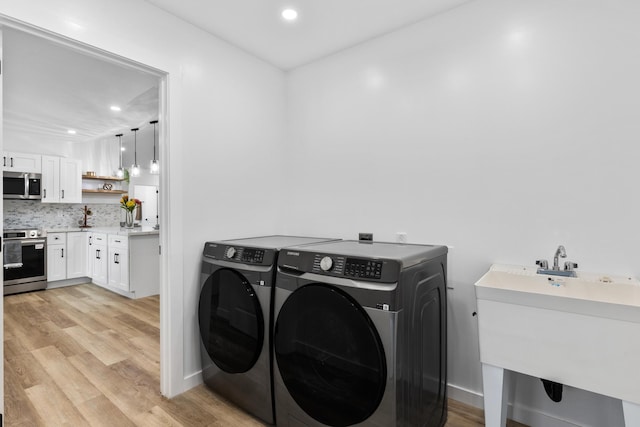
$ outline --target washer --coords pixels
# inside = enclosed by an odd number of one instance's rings
[[[328,239],[286,236],[267,236],[205,243],[201,267],[201,287],[198,316],[201,340],[201,351],[203,379],[205,384],[217,393],[227,398],[248,412],[270,424],[274,423],[271,349],[272,319],[272,293],[275,276],[278,251],[282,247],[294,245],[305,245],[327,241]]]
[[[304,247],[289,247],[280,251],[274,303],[274,386],[276,415],[279,426],[444,426],[447,417],[446,366],[446,285],[447,247],[436,246],[350,241],[339,241]]]

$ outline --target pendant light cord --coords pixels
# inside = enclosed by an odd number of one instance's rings
[[[140,129],[138,128],[133,128],[135,129],[131,129],[134,133],[134,165],[137,165],[137,131]]]
[[[153,157],[154,163],[156,160],[156,125],[158,122],[158,120],[153,120],[155,121],[150,121],[150,124],[153,124]]]

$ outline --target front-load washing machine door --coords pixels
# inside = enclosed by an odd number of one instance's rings
[[[337,288],[323,284],[310,284],[296,290],[285,301],[279,313],[275,329],[274,347],[278,368],[285,386],[293,399],[309,416],[326,425],[333,426],[347,426],[359,423],[371,416],[380,404],[386,385],[386,360],[382,343],[373,323],[362,307],[350,296]]]
[[[202,342],[211,360],[222,370],[228,373],[244,373],[253,367],[257,360],[263,347],[264,331],[264,321],[261,308],[256,294],[251,285],[242,274],[235,270],[228,268],[221,268],[212,273],[202,286],[199,304],[199,323]]]

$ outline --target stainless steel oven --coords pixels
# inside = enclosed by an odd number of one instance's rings
[[[33,229],[29,230],[3,230],[3,245],[4,295],[43,289],[47,288],[46,232],[39,230]]]
[[[42,192],[41,174],[20,172],[4,172],[3,173],[3,199],[42,199],[41,190]]]

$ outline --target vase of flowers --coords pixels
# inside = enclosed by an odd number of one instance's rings
[[[123,195],[120,201],[121,208],[125,210],[125,228],[133,228],[134,224],[133,222],[134,220],[133,211],[141,204],[141,200],[135,198],[129,199],[128,195]]]

